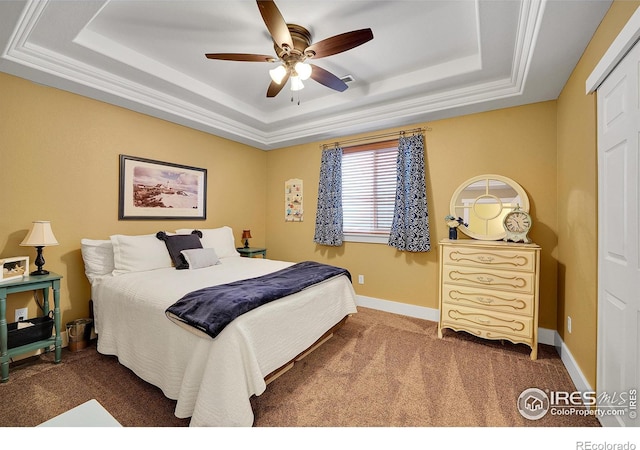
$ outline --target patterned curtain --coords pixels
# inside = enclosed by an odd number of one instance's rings
[[[337,147],[329,149],[324,149],[322,154],[318,195],[318,200],[314,240],[317,244],[332,246],[341,246],[343,241],[343,221],[342,198],[342,148]]]
[[[388,246],[389,245],[403,251],[418,252],[425,252],[430,250],[430,237],[426,191],[424,152],[424,139],[422,134],[412,136],[399,138],[397,164],[397,180],[395,208]]]

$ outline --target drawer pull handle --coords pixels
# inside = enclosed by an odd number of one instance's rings
[[[478,255],[478,260],[482,262],[489,263],[493,262],[494,258],[490,256],[480,255],[479,257]]]
[[[477,300],[482,303],[486,304],[490,304],[493,303],[494,299],[483,297],[478,296],[476,299]]]
[[[530,258],[526,255],[512,254],[514,255],[496,254],[489,254],[485,252],[479,253],[480,252],[462,251],[457,250],[455,251],[451,251],[448,256],[450,260],[460,263],[464,261],[479,262],[489,264],[504,265],[518,267],[525,267],[530,264]]]
[[[525,323],[519,320],[483,315],[482,316],[469,312],[462,312],[455,309],[452,309],[447,312],[447,316],[455,322],[460,323],[482,324],[488,326],[498,329],[503,328],[519,333],[525,330],[526,326]]]
[[[478,275],[477,280],[482,283],[486,283],[488,284],[492,283],[494,279],[490,277],[480,276],[479,277]]]

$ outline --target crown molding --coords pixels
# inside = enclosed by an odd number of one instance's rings
[[[513,98],[523,93],[545,5],[544,0],[524,0],[520,10],[516,40],[510,76],[499,80],[483,82],[472,86],[376,104],[364,105],[365,100],[361,100],[361,109],[346,108],[350,99],[345,97],[344,113],[333,107],[330,115],[312,111],[309,122],[287,125],[287,118],[275,116],[263,118],[257,110],[249,105],[241,105],[240,112],[231,110],[232,101],[222,93],[168,67],[161,68],[162,79],[207,100],[201,104],[152,88],[33,43],[31,38],[50,1],[32,1],[28,1],[19,22],[1,58],[0,64],[11,63],[10,73],[40,81],[45,73],[56,80],[47,84],[141,112],[266,150],[299,143],[346,135],[359,129],[384,128],[426,120],[433,114],[455,109],[459,110],[482,103]],[[137,70],[156,73],[158,62],[148,58],[141,60],[140,55],[131,50],[124,52],[115,44],[85,28],[74,40],[75,43],[113,58],[113,52],[120,51],[125,55],[117,62],[133,67]],[[451,65],[447,70],[463,73],[482,69],[481,29],[478,22],[478,37],[479,53],[474,57]],[[388,86],[369,86],[383,97],[393,96],[393,91]],[[219,103],[222,111],[228,110],[230,114],[223,114],[204,107],[209,102]],[[438,76],[433,71],[431,80]]]

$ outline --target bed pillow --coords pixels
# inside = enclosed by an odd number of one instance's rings
[[[200,238],[202,234],[199,230],[194,230],[189,234],[181,234],[169,235],[165,232],[161,231],[156,234],[156,238],[164,242],[174,265],[177,270],[189,269],[189,264],[185,258],[181,253],[183,250],[194,249],[202,249]]]
[[[172,261],[165,244],[161,241],[157,239],[155,234],[137,235],[133,236],[121,235],[114,235],[110,237],[114,252],[114,266],[113,275],[121,275],[125,273],[153,270],[172,267]]]
[[[240,256],[236,249],[232,228],[225,226],[224,227],[212,229],[199,229],[202,233],[201,243],[204,248],[213,248],[220,259],[232,256]],[[179,234],[186,234],[191,233],[193,229],[180,229],[176,231]]]
[[[212,248],[199,248],[197,249],[192,249],[182,250],[181,253],[187,263],[190,270],[208,267],[219,264],[219,259],[214,249]]]
[[[114,268],[114,257],[113,246],[110,240],[81,239],[81,252],[84,263],[86,276],[92,284],[97,277],[113,273]]]

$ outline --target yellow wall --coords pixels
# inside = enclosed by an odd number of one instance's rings
[[[19,246],[33,220],[50,220],[60,246],[44,248],[45,268],[63,275],[61,300],[62,324],[74,319],[87,316],[90,287],[86,279],[80,251],[80,238],[107,239],[112,234],[144,234],[195,226],[203,228],[229,225],[234,229],[238,246],[242,228],[250,228],[256,245],[265,244],[266,155],[263,151],[158,119],[52,88],[41,86],[19,78],[0,73],[0,107],[2,111],[0,125],[0,190],[2,194],[0,218],[0,257],[29,255],[34,270],[35,249]],[[204,168],[208,170],[207,203],[207,221],[118,221],[119,153]],[[8,299],[7,320],[13,322],[15,308],[29,306],[30,317],[36,314],[35,302],[30,302],[30,296],[15,294]]]
[[[558,101],[558,240],[559,284],[558,295],[559,301],[558,330],[592,388],[596,387],[597,301],[597,116],[595,95],[585,95],[585,84],[586,80],[608,48],[633,13],[640,5],[639,1],[616,1],[612,5],[560,95]],[[572,317],[572,334],[566,331],[567,315]]]
[[[267,219],[267,239],[268,251],[271,258],[297,261],[308,259],[328,262],[348,268],[356,280],[359,273],[365,276],[365,285],[354,284],[359,295],[433,308],[438,308],[438,240],[449,237],[444,218],[448,213],[450,199],[456,188],[467,179],[485,173],[499,174],[514,179],[526,190],[530,198],[534,224],[530,237],[542,247],[541,306],[540,326],[552,329],[556,328],[556,261],[555,257],[557,221],[556,212],[556,101],[541,103],[415,125],[432,128],[425,133],[426,142],[427,191],[430,220],[432,251],[427,253],[400,252],[384,244],[345,243],[342,247],[334,248],[316,245],[313,241],[321,149],[323,142],[280,149],[268,152]],[[301,178],[304,184],[304,222],[284,222],[284,182],[291,178]]]

